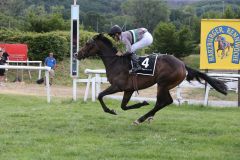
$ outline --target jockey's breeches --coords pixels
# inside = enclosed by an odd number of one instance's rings
[[[145,34],[144,32],[143,38],[137,42],[132,45],[131,47],[131,51],[134,52],[139,49],[141,49],[148,46],[152,44],[153,40],[153,39],[152,35],[148,32],[146,32]]]

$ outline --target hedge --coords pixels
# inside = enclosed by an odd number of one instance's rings
[[[70,51],[70,31],[58,31],[42,33],[26,32],[20,31],[18,30],[0,29],[0,42],[3,43],[24,43],[28,45],[28,56],[30,60],[39,60],[43,61],[46,56],[48,56],[49,51],[54,53],[54,57],[59,61],[63,60],[65,57],[69,57]],[[87,40],[91,37],[95,35],[95,33],[86,31],[80,30],[80,44],[85,44]]]

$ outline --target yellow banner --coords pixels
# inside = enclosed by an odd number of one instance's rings
[[[202,19],[201,24],[201,41],[200,64],[200,69],[223,69],[240,70],[240,63],[239,65],[240,59],[240,20],[218,19]]]

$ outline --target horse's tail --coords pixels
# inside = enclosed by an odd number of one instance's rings
[[[190,82],[192,80],[195,78],[197,81],[201,83],[201,79],[203,79],[207,82],[215,89],[219,92],[225,95],[227,95],[227,87],[224,82],[214,78],[210,77],[206,74],[196,70],[186,66],[185,67],[188,72],[186,79],[186,80]]]

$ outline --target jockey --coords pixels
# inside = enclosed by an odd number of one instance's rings
[[[131,59],[133,63],[133,65],[132,72],[135,73],[140,70],[141,70],[141,66],[138,64],[139,60],[139,58],[136,54],[136,52],[137,50],[148,46],[152,44],[153,40],[153,39],[152,35],[148,32],[148,30],[144,28],[140,28],[123,32],[122,33],[122,29],[117,25],[114,25],[110,30],[109,34],[114,40],[123,42],[126,46],[126,54],[131,54]]]
[[[223,45],[223,49],[226,48],[227,45],[226,38],[221,36],[221,40]]]

